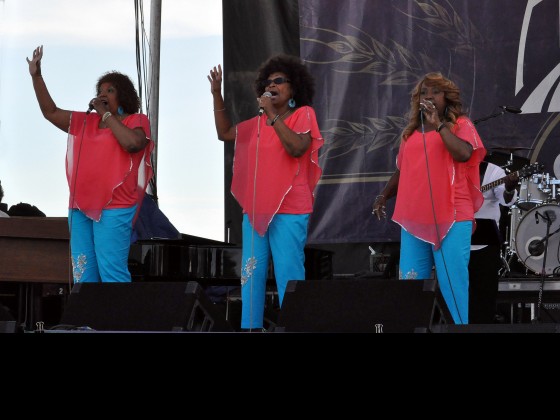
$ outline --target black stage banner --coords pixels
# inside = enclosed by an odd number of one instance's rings
[[[456,82],[461,88],[464,108],[475,122],[488,152],[487,159],[503,166],[513,154],[514,166],[536,161],[544,165],[544,171],[554,178],[555,161],[560,152],[559,127],[560,95],[559,2],[555,0],[512,1],[508,0],[477,1],[459,0],[412,1],[408,0],[357,0],[347,1],[299,0],[300,18],[300,53],[317,79],[317,92],[314,103],[325,142],[320,159],[324,174],[316,192],[315,210],[311,220],[309,242],[319,244],[358,242],[395,242],[399,240],[399,227],[389,219],[380,222],[371,213],[374,199],[394,170],[400,135],[405,123],[404,115],[409,106],[410,91],[419,78],[427,72],[439,71]],[[522,113],[514,114],[500,107],[506,105],[508,110],[522,109]],[[394,200],[390,200],[388,215],[392,215]]]
[[[309,66],[316,79],[316,93],[314,105],[325,142],[320,154],[320,163],[324,173],[316,191],[315,209],[310,222],[309,244],[399,242],[399,226],[390,220],[395,200],[389,201],[388,219],[380,222],[371,213],[374,199],[394,171],[400,135],[405,123],[404,115],[409,106],[410,91],[419,78],[429,71],[440,71],[461,87],[464,108],[476,124],[488,152],[487,159],[501,166],[512,160],[511,171],[533,162],[544,164],[543,176],[560,178],[560,161],[559,116],[560,106],[560,17],[558,0],[503,0],[481,1],[455,0],[356,0],[336,1],[314,0],[228,0],[223,2],[225,94],[226,104],[236,122],[257,113],[252,85],[257,66],[271,55],[281,52],[299,54]],[[240,243],[240,212],[230,192],[233,148],[226,148],[225,168],[226,234],[230,242]],[[523,111],[517,114],[510,112],[516,108]]]

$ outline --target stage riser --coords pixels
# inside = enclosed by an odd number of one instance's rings
[[[560,325],[556,324],[480,324],[476,325],[442,325],[434,326],[431,330],[432,333],[450,333],[454,334],[461,333],[488,333],[492,334],[499,333],[536,333],[540,334],[545,333],[560,333]]]

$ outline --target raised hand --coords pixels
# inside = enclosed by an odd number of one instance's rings
[[[222,70],[221,65],[217,65],[219,66],[213,68],[210,72],[210,73],[207,77],[210,82],[211,86],[211,93],[221,93],[222,75]]]
[[[29,72],[32,77],[39,76],[41,76],[41,61],[43,54],[43,46],[41,45],[36,48],[33,52],[32,58],[30,61],[26,56],[26,59],[28,63],[29,68]]]

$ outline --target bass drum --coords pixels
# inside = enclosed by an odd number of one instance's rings
[[[517,231],[519,225],[522,218],[522,214],[521,209],[515,206],[511,206],[509,211],[510,219],[510,225],[508,233],[507,231],[508,237],[509,248],[511,252],[516,252],[515,239],[515,235]]]
[[[545,204],[547,205],[538,206],[523,214],[515,233],[515,250],[520,261],[523,265],[536,274],[542,275],[545,250],[546,249],[545,275],[552,275],[557,267],[560,267],[560,206],[553,204]],[[544,239],[547,234],[547,217],[550,221],[548,244],[540,245],[540,241]]]

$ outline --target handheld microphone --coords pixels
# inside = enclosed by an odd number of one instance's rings
[[[428,111],[427,110],[428,103],[429,105],[433,105],[433,103],[431,101],[425,100],[424,102],[420,102],[419,104],[420,114],[420,118],[422,118],[425,113],[424,111]]]
[[[507,106],[503,105],[504,106],[498,106],[501,108],[505,111],[510,113],[517,114],[522,113],[522,110],[519,108],[511,106]]]
[[[260,118],[264,112],[264,108],[260,106],[258,114]],[[271,93],[267,91],[268,92],[264,92],[262,96],[268,97],[272,97],[272,95]]]
[[[93,109],[94,109],[93,104],[90,103],[87,112],[86,110],[86,114],[90,114]]]

